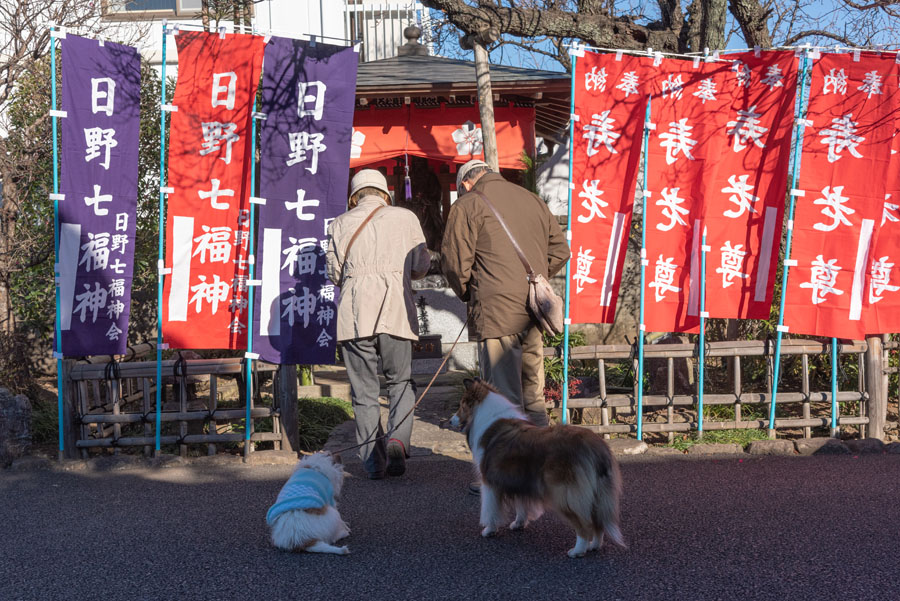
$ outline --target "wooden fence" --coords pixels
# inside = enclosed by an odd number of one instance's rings
[[[768,411],[772,397],[774,343],[770,341],[708,342],[707,364],[728,365],[730,391],[712,391],[708,379],[704,396],[704,431],[732,429],[769,429]],[[850,390],[845,381],[837,393],[838,409],[837,425],[857,427],[861,437],[883,438],[887,411],[888,376],[898,370],[888,367],[888,351],[900,349],[897,342],[883,343],[882,337],[871,337],[867,340],[841,344],[839,349],[842,366],[856,369],[856,378]],[[678,433],[698,430],[696,382],[689,391],[676,387],[677,362],[688,362],[693,370],[697,363],[697,344],[657,344],[644,346],[646,391],[650,386],[663,387],[662,383],[654,380],[661,370],[665,373],[664,393],[643,394],[642,430],[647,433],[665,433],[670,441]],[[582,423],[586,427],[604,435],[636,433],[636,380],[631,390],[613,389],[607,386],[609,367],[615,364],[631,364],[631,369],[638,370],[634,347],[626,345],[572,347],[569,355],[573,361],[596,362],[599,391],[594,395],[569,398],[568,409],[580,414],[586,409],[599,410],[599,423]],[[801,430],[804,437],[812,436],[814,428],[831,426],[831,390],[811,391],[810,374],[810,358],[816,355],[830,354],[830,344],[811,340],[783,340],[782,361],[800,360],[800,386],[794,389],[786,388],[784,376],[778,387],[775,430]],[[765,386],[752,391],[743,383],[744,367],[750,361],[765,361]],[[729,406],[729,419],[707,417],[706,412],[717,406]],[[749,407],[766,408],[765,417],[748,417],[744,415]],[[665,370],[653,369],[654,362],[665,363]],[[545,354],[557,353],[556,349],[546,349]]]

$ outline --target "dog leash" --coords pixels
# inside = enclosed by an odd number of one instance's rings
[[[335,451],[329,451],[333,456],[347,451],[356,449],[366,445],[388,437],[394,433],[413,413],[430,389],[443,368],[451,356],[463,333],[467,328],[469,321],[468,316],[455,340],[446,354],[430,381],[413,406],[401,420],[389,431],[377,437],[370,440],[368,439],[358,444],[339,449]],[[376,429],[373,434],[378,431]]]

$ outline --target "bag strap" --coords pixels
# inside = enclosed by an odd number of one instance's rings
[[[357,229],[351,238],[344,252],[344,260],[342,265],[341,278],[341,282],[338,283],[339,286],[342,286],[344,279],[344,267],[349,256],[349,252],[357,238],[365,226],[369,223],[376,213],[383,209],[387,205],[380,205],[373,210],[364,220]]]
[[[474,189],[471,191],[478,195],[493,213],[511,241],[514,248],[528,275],[530,280],[534,277],[535,273],[521,248],[513,236],[506,223],[493,205],[481,191]]]

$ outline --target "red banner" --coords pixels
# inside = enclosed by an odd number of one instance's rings
[[[164,339],[172,348],[245,348],[247,331],[247,287],[249,279],[249,206],[251,108],[258,87],[264,44],[261,36],[230,34],[223,39],[219,35],[202,32],[184,32],[176,37],[179,59],[179,74],[173,104],[177,108],[171,119],[168,180],[169,191],[166,221],[166,265],[172,273],[165,278],[163,316]]]
[[[809,103],[801,163],[794,222],[792,259],[797,265],[790,267],[784,321],[790,332],[844,338],[863,338],[868,328],[866,323],[872,300],[872,292],[883,296],[900,278],[890,276],[896,254],[892,249],[873,253],[873,243],[885,214],[886,181],[890,173],[892,144],[896,125],[898,68],[893,58],[866,55],[826,54],[813,65]],[[884,255],[885,259],[877,269],[875,263]]]
[[[655,125],[649,139],[646,211],[646,251],[645,326],[647,331],[697,332],[699,327],[701,242],[703,230],[703,202],[711,193],[715,166],[728,149],[729,140],[725,134],[730,119],[735,77],[728,62],[683,61],[663,59],[657,68],[649,67],[647,74],[652,82],[651,120]]]
[[[867,288],[868,311],[866,332],[870,334],[891,333],[900,332],[900,274],[897,269],[900,262],[900,136],[895,125],[895,133],[892,141],[891,164],[887,174],[885,198],[881,217],[878,221],[869,263],[869,282]]]
[[[457,108],[419,108],[410,105],[399,109],[372,108],[355,111],[352,137],[350,166],[354,168],[375,163],[406,154],[451,162],[463,163],[475,158],[483,159],[482,131],[477,107]],[[495,124],[499,163],[499,167],[522,170],[527,168],[522,161],[523,153],[533,157],[535,136],[535,112],[533,108],[524,107],[498,106],[495,110]]]
[[[730,60],[733,98],[724,132],[728,143],[715,163],[704,208],[704,224],[708,229],[706,275],[706,309],[711,318],[769,319],[780,247],[791,145],[798,66],[794,52],[762,52],[758,58],[753,52],[727,55],[723,58]]]
[[[649,87],[646,82],[641,58],[627,56],[586,52],[584,58],[577,59],[575,75],[575,129],[572,171],[572,218],[570,222],[573,256],[570,271],[570,318],[573,323],[613,323],[622,270],[628,243],[642,139],[643,124]]]

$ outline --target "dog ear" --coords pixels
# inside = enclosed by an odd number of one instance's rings
[[[337,454],[333,456],[333,462],[339,465],[343,465],[341,455],[339,454]]]
[[[470,390],[473,385],[477,380],[478,379],[474,380],[470,378],[466,378],[463,380],[463,384],[466,390]]]

